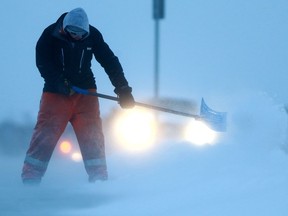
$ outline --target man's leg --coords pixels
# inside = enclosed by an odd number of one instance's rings
[[[97,180],[107,180],[108,177],[107,170],[105,151],[104,137],[102,127],[102,121],[100,117],[99,106],[98,98],[92,96],[78,95],[77,104],[77,108],[74,110],[74,114],[71,120],[71,123],[74,129],[80,148],[82,155],[85,168],[89,177],[89,181],[93,182]]]
[[[41,179],[45,173],[50,159],[54,149],[69,120],[71,112],[69,112],[70,108],[70,103],[67,97],[61,95],[48,93],[43,93],[41,100],[37,121],[31,140],[29,148],[27,151],[22,171],[22,179],[24,183],[40,183]]]

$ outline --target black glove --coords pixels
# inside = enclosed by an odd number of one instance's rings
[[[114,92],[118,95],[119,101],[119,105],[120,103],[121,108],[133,108],[135,105],[134,96],[133,98],[132,92],[132,88],[128,86],[122,86],[124,87],[116,88],[115,88]]]
[[[56,82],[57,91],[61,94],[69,96],[74,94],[74,92],[71,88],[71,86],[68,80],[61,78],[59,78]]]

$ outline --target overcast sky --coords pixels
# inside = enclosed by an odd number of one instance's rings
[[[288,2],[284,0],[176,0],[166,0],[165,17],[160,23],[160,96],[179,97],[199,101],[203,96],[219,109],[229,109],[232,95],[244,97],[247,92],[252,91],[265,93],[277,103],[287,103],[288,89],[287,81],[288,55]],[[43,85],[43,81],[35,65],[35,45],[44,28],[57,20],[60,15],[65,12],[80,6],[86,10],[91,24],[101,31],[106,41],[114,52],[119,58],[125,71],[126,76],[133,89],[136,100],[141,101],[153,96],[154,74],[153,68],[154,60],[154,22],[152,18],[152,0],[125,0],[121,1],[111,0],[90,0],[80,1],[72,0],[50,1],[28,0],[21,1],[15,0],[9,0],[2,4],[2,10],[0,14],[1,26],[1,38],[0,61],[1,70],[0,89],[1,93],[0,120],[9,119],[22,121],[27,119],[34,120],[37,114],[39,102]],[[113,88],[103,70],[94,59],[93,68],[98,86],[98,92],[113,94]],[[102,100],[102,113],[106,112],[109,107],[116,103]]]

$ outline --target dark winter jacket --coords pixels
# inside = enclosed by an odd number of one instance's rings
[[[128,83],[124,75],[122,67],[118,59],[106,43],[105,43],[101,34],[96,28],[90,25],[89,28],[90,33],[85,39],[78,41],[74,41],[64,32],[62,27],[63,19],[66,14],[65,12],[57,21],[57,22],[47,27],[43,32],[36,45],[36,64],[45,82],[43,92],[50,92],[59,93],[57,86],[59,82],[63,82],[65,79],[75,86],[86,89],[96,88],[95,78],[91,69],[91,62],[93,55],[103,68],[108,75],[112,83],[116,89],[128,85]]]

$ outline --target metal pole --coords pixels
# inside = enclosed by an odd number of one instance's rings
[[[164,0],[153,0],[153,17],[155,21],[155,34],[154,53],[154,97],[157,98],[159,97],[159,41],[160,43],[159,34],[160,34],[159,27],[160,19],[163,19],[164,17]]]
[[[154,97],[157,98],[158,98],[159,94],[159,19],[155,19],[155,35],[154,54],[154,77]]]

